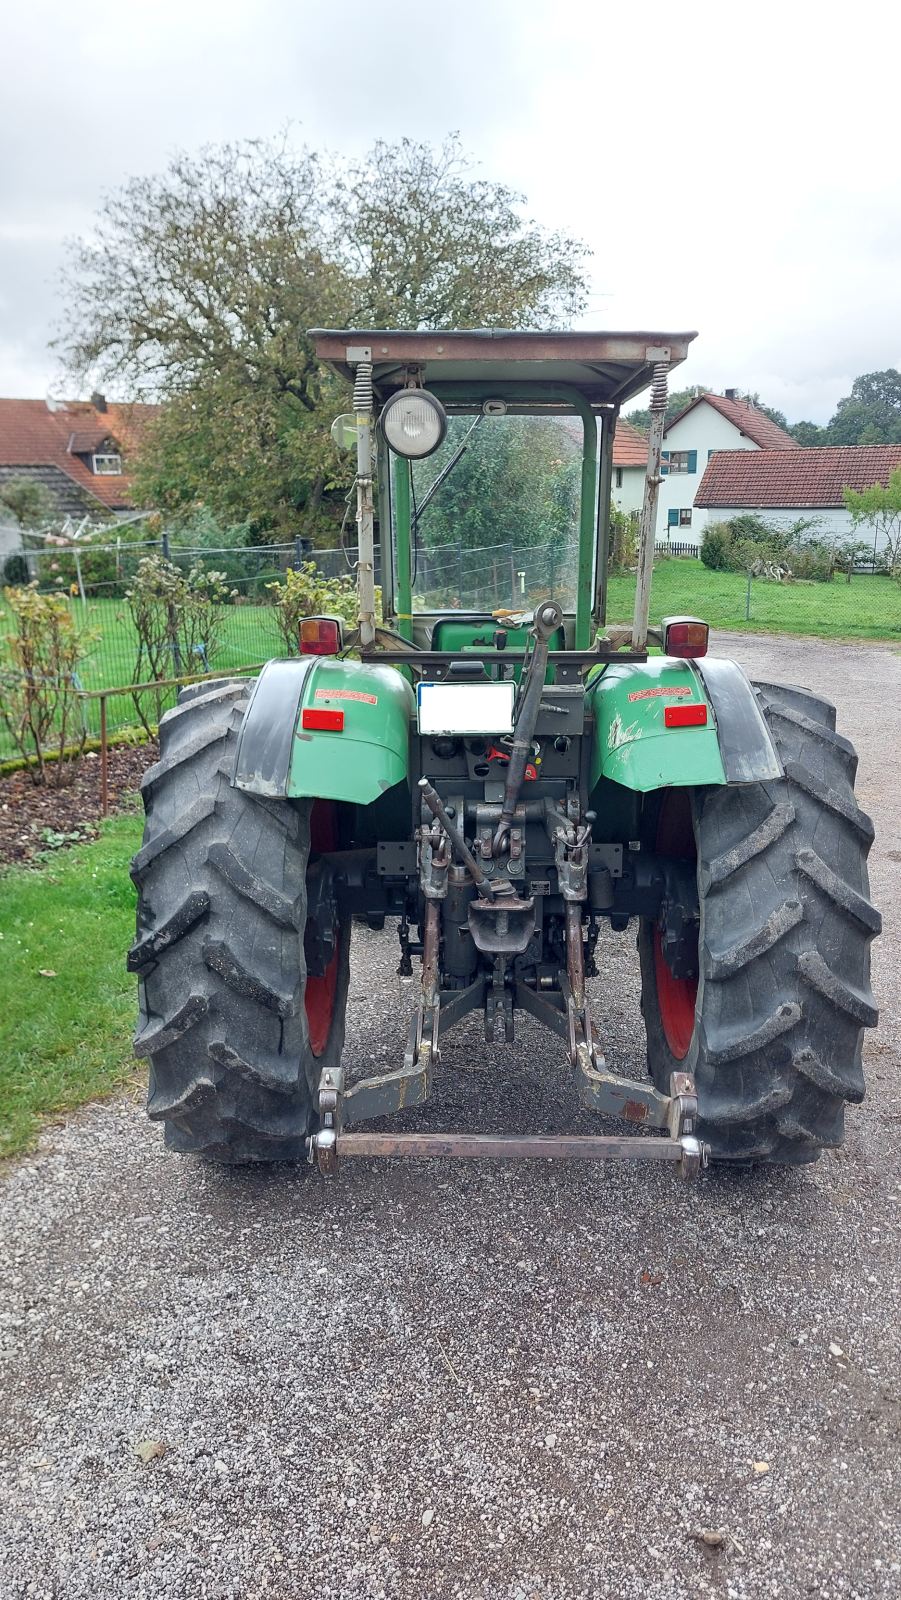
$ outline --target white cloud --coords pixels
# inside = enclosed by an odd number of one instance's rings
[[[7,154],[0,175],[0,392],[43,393],[55,364],[44,348],[56,307],[53,288],[64,234],[87,228],[101,192],[133,173],[159,169],[174,146],[273,133],[290,119],[308,142],[356,153],[378,136],[433,138],[457,127],[486,172],[527,192],[530,213],[589,241],[594,292],[586,321],[599,325],[701,330],[694,353],[674,381],[746,386],[795,417],[825,421],[857,372],[901,363],[901,203],[897,178],[894,77],[901,26],[894,10],[863,0],[850,12],[834,0],[760,0],[754,11],[701,0],[627,8],[609,1],[457,0],[455,7],[270,0],[127,0],[111,14],[88,21],[61,0],[32,0],[7,18],[0,139]]]

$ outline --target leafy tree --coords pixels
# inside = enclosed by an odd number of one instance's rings
[[[135,684],[209,671],[220,646],[222,604],[230,597],[221,572],[205,569],[201,559],[186,573],[159,555],[142,558],[126,598],[137,638],[137,647],[133,678]],[[138,714],[147,731],[151,732],[140,693],[132,696]],[[162,691],[154,691],[157,723],[162,709]]]
[[[59,510],[57,498],[47,486],[35,480],[23,477],[14,477],[7,480],[0,488],[0,504],[13,514],[20,527],[33,531],[44,527],[51,522]]]
[[[788,426],[787,431],[801,445],[807,447],[817,447],[829,444],[828,429],[807,421],[801,421]]]
[[[341,513],[353,466],[333,450],[327,428],[347,399],[335,380],[322,373],[306,330],[313,326],[555,325],[582,305],[585,287],[579,264],[585,248],[521,218],[518,196],[504,186],[475,180],[455,136],[437,150],[414,142],[378,143],[364,160],[344,165],[289,146],[288,140],[207,147],[196,156],[177,155],[162,175],[132,180],[105,200],[92,241],[73,244],[64,278],[67,323],[59,343],[68,369],[80,382],[166,400],[137,462],[136,493],[172,514],[185,515],[203,505],[229,524],[249,520],[255,539],[326,535]]]
[[[828,426],[828,443],[838,445],[901,443],[901,373],[894,369],[860,375],[853,381],[851,395],[839,401],[836,412]]]
[[[483,419],[471,435],[465,452],[424,511],[418,523],[418,540],[425,549],[460,543],[467,549],[510,543],[520,547],[546,543],[556,536],[562,540],[573,534],[577,527],[581,456],[573,433],[562,424],[532,417],[509,416]],[[472,418],[450,418],[447,440],[438,452],[413,468],[414,501],[421,505],[430,486],[449,463],[470,428]]]
[[[894,577],[901,571],[901,468],[890,472],[888,485],[874,484],[860,493],[846,487],[843,492],[845,502],[857,530],[867,527],[873,531],[867,548],[873,548],[880,538],[884,541],[882,559]]]

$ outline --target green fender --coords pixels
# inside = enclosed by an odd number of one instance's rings
[[[415,698],[408,682],[394,667],[320,657],[304,657],[297,660],[269,662],[258,679],[240,735],[233,781],[237,788],[267,796],[310,797],[369,805],[407,777],[410,724],[415,715]],[[343,712],[343,727],[339,730],[303,728],[304,711]]]
[[[592,672],[587,686],[585,710],[595,717],[596,734],[591,759],[589,791],[593,790],[602,777],[640,793],[666,786],[722,785],[727,781],[718,739],[715,713],[700,676],[689,662],[656,656],[641,664],[612,664]],[[704,703],[707,707],[707,726],[670,728],[665,725],[666,707]]]

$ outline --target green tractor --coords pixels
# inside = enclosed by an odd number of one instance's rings
[[[524,332],[319,332],[317,354],[353,385],[353,409],[332,432],[357,451],[358,629],[347,637],[333,616],[306,621],[300,658],[271,660],[257,678],[202,682],[184,690],[160,724],[160,759],[143,780],[147,830],[132,869],[139,891],[137,938],[128,958],[141,990],[135,1053],[150,1060],[149,1115],[164,1122],[168,1147],[232,1162],[308,1160],[329,1174],[351,1156],[641,1158],[668,1162],[689,1178],[713,1160],[799,1165],[843,1141],[845,1104],[863,1099],[862,1030],[878,1020],[869,985],[869,945],[881,922],[869,899],[866,860],[874,829],[854,800],[855,750],[835,728],[835,709],[805,688],[749,681],[738,664],[707,656],[707,625],[690,616],[647,625],[668,370],[686,356],[691,335]],[[504,1136],[380,1130],[377,1119],[427,1101],[445,1033],[476,1010],[490,1042],[512,1042],[519,1011],[543,1024],[569,1066],[580,1105],[629,1125],[617,1134]],[[402,974],[422,970],[404,1056],[388,1074],[353,1081],[342,1063],[353,919],[397,927]],[[633,623],[605,627],[613,442],[619,407],[652,383],[651,420]],[[637,923],[649,1082],[620,1076],[606,1064],[586,986],[602,924],[622,934]],[[380,531],[382,621],[375,616],[375,498]]]

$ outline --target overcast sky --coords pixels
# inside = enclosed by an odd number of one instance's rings
[[[290,119],[300,142],[358,154],[378,136],[439,139],[456,129],[486,175],[524,191],[531,216],[582,236],[591,247],[592,299],[585,326],[699,332],[694,354],[672,381],[748,388],[795,420],[826,421],[857,373],[901,365],[901,188],[897,130],[899,11],[889,4],[758,0],[752,8],[702,0],[624,5],[621,0],[457,0],[451,5],[382,0],[123,0],[94,14],[68,0],[5,0],[0,126],[0,395],[43,396],[54,382],[55,360],[47,345],[59,307],[55,281],[65,236],[88,231],[101,194],[133,174],[159,170],[176,147],[275,133]]]

